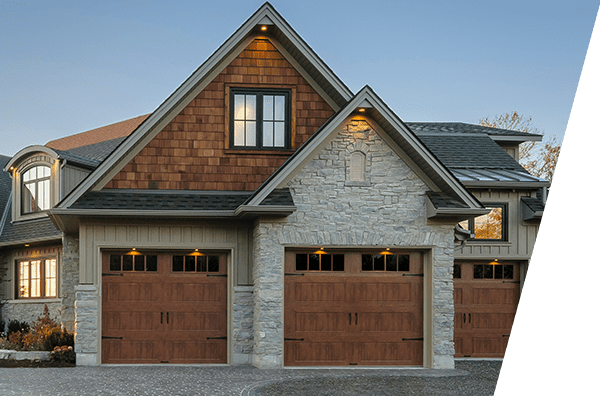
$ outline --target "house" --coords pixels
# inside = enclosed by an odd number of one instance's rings
[[[75,330],[78,365],[125,363],[191,363],[252,364],[258,367],[372,365],[453,368],[455,357],[502,357],[544,207],[544,192],[549,183],[529,174],[517,163],[519,144],[542,136],[461,123],[406,123],[368,86],[353,94],[268,2],[264,4],[152,113],[41,145],[26,147],[11,158],[1,156],[0,195],[0,264],[5,270],[3,319],[33,320],[46,303],[64,325]]]

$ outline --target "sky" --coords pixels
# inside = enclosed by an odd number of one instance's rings
[[[559,0],[449,1],[445,0],[397,1],[332,1],[320,0],[288,1],[271,0],[272,4],[323,60],[354,93],[367,84],[405,121],[452,121],[476,123],[481,119],[515,111],[528,118],[539,131],[562,140],[565,132],[600,0]],[[67,1],[0,1],[0,154],[12,156],[20,149],[152,112],[264,2],[256,0],[204,1],[153,1],[149,0]]]

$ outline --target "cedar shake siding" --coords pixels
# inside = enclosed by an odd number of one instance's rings
[[[252,191],[259,187],[268,177],[334,113],[332,109],[283,56],[268,39],[258,37],[195,98],[129,163],[103,188],[137,189]],[[229,148],[229,89],[234,87],[247,88],[272,88],[287,89],[291,91],[291,150],[242,150]]]

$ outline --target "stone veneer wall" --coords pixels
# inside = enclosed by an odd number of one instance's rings
[[[253,290],[253,286],[235,286],[233,297],[233,341],[232,345],[233,351],[233,365],[252,363],[252,356],[254,335],[253,328],[253,313],[254,307]]]
[[[98,312],[99,298],[98,287],[94,285],[80,285],[75,288],[76,299],[75,302],[75,348],[77,365],[97,365],[98,351],[99,344],[98,341]]]
[[[427,225],[425,199],[426,185],[391,149],[365,120],[352,122],[288,183],[298,210],[286,219],[272,221],[261,219],[254,228],[254,298],[255,339],[254,344],[254,364],[259,367],[281,367],[283,359],[283,281],[284,247],[317,246],[369,247],[376,246],[411,248],[431,247],[433,288],[433,368],[454,368],[453,319],[454,314],[452,273],[453,265],[453,225]],[[351,154],[357,151],[365,155],[364,181],[350,180],[349,164]]]

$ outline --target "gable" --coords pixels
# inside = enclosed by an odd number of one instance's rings
[[[103,188],[134,189],[203,190],[253,191],[260,185],[335,112],[330,106],[286,59],[268,37],[257,37],[194,98],[132,159],[106,184]],[[232,149],[229,140],[229,90],[238,87],[289,89],[291,93],[291,148],[287,150],[257,151],[248,152]]]

